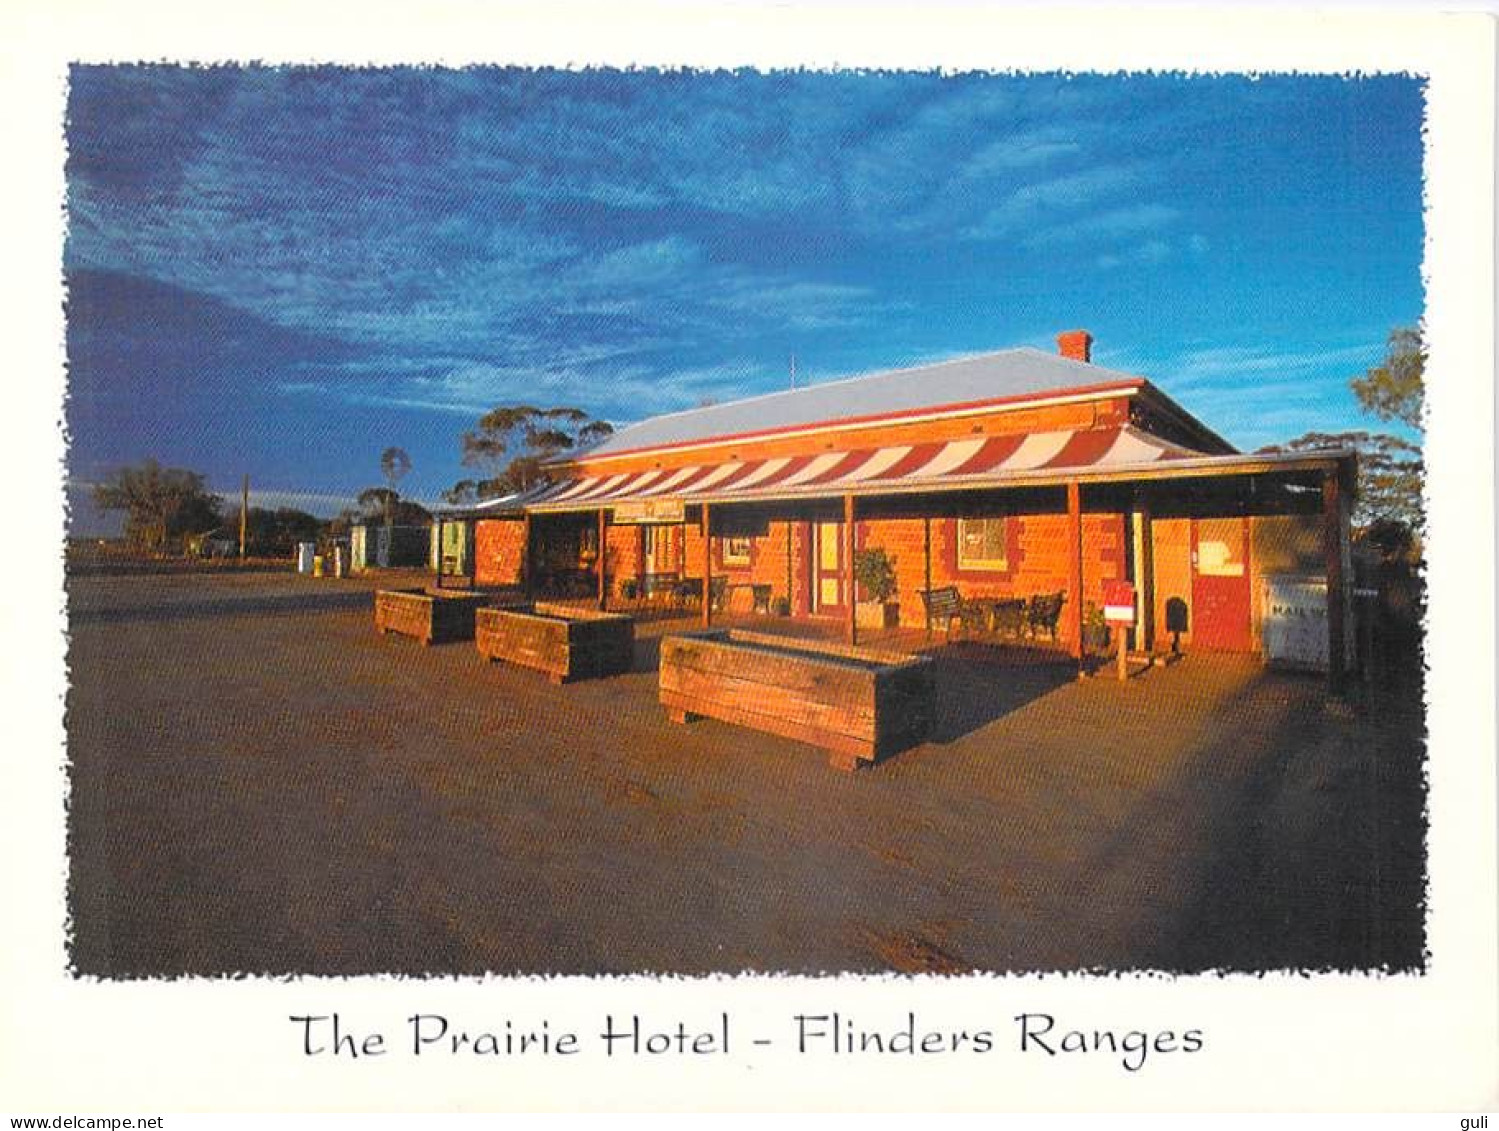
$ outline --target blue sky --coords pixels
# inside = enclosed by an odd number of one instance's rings
[[[328,513],[379,479],[379,452],[399,444],[413,457],[402,493],[430,501],[461,476],[459,436],[485,410],[502,403],[572,404],[616,423],[786,387],[791,354],[805,382],[1023,344],[1052,350],[1058,330],[1091,329],[1096,363],[1145,375],[1246,450],[1314,430],[1366,427],[1346,383],[1381,358],[1388,331],[1422,316],[1421,83],[1411,78],[985,75],[89,66],[72,71],[67,129],[70,475],[81,482],[146,457],[204,472],[215,489],[233,491],[246,471],[264,499]]]

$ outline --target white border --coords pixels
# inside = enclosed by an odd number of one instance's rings
[[[1476,1111],[1498,1105],[1496,1011],[1493,406],[1494,302],[1494,25],[1487,17],[1396,10],[1090,9],[1018,12],[971,6],[949,8],[636,5],[312,4],[305,0],[238,6],[23,2],[0,15],[1,106],[12,159],[4,190],[8,390],[20,403],[4,421],[18,503],[9,523],[3,661],[12,738],[0,764],[0,854],[5,882],[0,1102],[30,1112],[301,1109],[681,1108],[1322,1109]],[[92,983],[63,976],[62,639],[58,610],[36,594],[61,594],[60,365],[61,118],[67,62],[153,59],[648,65],[1351,72],[1406,71],[1429,75],[1430,596],[1432,788],[1430,973],[1423,977],[1046,978],[913,980],[614,980]],[[1207,1028],[1211,1051],[1128,1074],[1103,1057],[1084,1063],[1034,1061],[1008,1051],[978,1060],[797,1059],[786,1054],[702,1063],[617,1061],[306,1061],[297,1054],[287,1014],[333,1010],[392,1028],[412,1010],[443,1011],[477,1026],[542,1017],[591,1029],[605,1010],[709,1020],[726,1008],[747,1028],[783,1029],[789,1011],[835,1009],[886,1022],[913,1008],[934,1024],[989,1023],[1003,1033],[1015,1012],[1039,1008],[1092,1025]]]

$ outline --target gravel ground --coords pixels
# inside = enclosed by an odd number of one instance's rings
[[[468,643],[431,647],[373,633],[369,581],[319,581],[282,574],[73,578],[69,700],[71,957],[78,973],[116,977],[274,973],[529,973],[1129,970],[1409,969],[1423,963],[1423,723],[1415,685],[1381,687],[1348,705],[1329,702],[1320,680],[1269,673],[1245,659],[1196,655],[1121,685],[1109,677],[1076,682],[1066,665],[1016,664],[980,644],[938,650],[938,729],[933,741],[856,775],[833,772],[818,749],[709,720],[673,727],[656,701],[655,647],[671,621],[640,625],[633,673],[555,688],[533,671],[482,663]]]

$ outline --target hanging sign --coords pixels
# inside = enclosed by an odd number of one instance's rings
[[[1133,583],[1123,580],[1113,580],[1104,582],[1104,617],[1107,622],[1131,625],[1135,624],[1135,593]]]
[[[613,508],[613,522],[617,524],[656,524],[679,523],[685,519],[685,505],[681,499],[662,498],[664,499],[649,498],[617,502]]]

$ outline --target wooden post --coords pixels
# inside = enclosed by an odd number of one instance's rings
[[[1117,630],[1117,675],[1120,682],[1127,681],[1127,641],[1129,630],[1124,624],[1119,624]]]
[[[929,594],[932,587],[931,538],[931,519],[928,515],[923,518],[924,530],[924,580],[925,590]],[[926,622],[926,636],[929,641],[932,636],[931,617],[924,614]],[[923,597],[924,604],[928,598]]]
[[[786,524],[786,596],[788,616],[792,613],[794,584],[793,542],[794,538],[793,520],[787,519]]]
[[[242,480],[242,492],[239,531],[239,557],[242,563],[246,556],[247,536],[247,526],[249,487],[249,475],[245,474]]]
[[[522,519],[522,540],[520,570],[520,578],[523,595],[529,600],[532,594],[531,585],[531,538],[532,530],[530,512],[523,512]]]
[[[857,644],[856,608],[856,598],[853,563],[855,548],[855,508],[854,497],[847,493],[844,497],[844,529],[843,536],[844,564],[846,584],[845,596],[846,604],[846,639],[850,645]]]
[[[607,512],[600,507],[597,520],[597,551],[598,589],[597,602],[599,610],[605,610],[607,606],[607,572],[606,565],[607,533]]]
[[[1141,650],[1153,654],[1155,645],[1154,630],[1154,596],[1153,518],[1149,504],[1141,501],[1137,507],[1141,532],[1140,576],[1137,580],[1139,595],[1139,637]]]
[[[706,502],[701,505],[701,530],[704,543],[704,563],[701,602],[701,623],[705,628],[711,625],[711,607],[712,547],[710,531],[710,506]]]
[[[1343,575],[1342,494],[1338,471],[1334,469],[1324,473],[1322,485],[1323,517],[1323,544],[1325,564],[1329,661],[1329,689],[1335,694],[1341,694],[1344,689],[1346,671],[1345,580]]]
[[[637,552],[635,578],[635,590],[637,603],[644,594],[644,580],[648,572],[646,560],[647,544],[647,527],[644,523],[637,527]]]
[[[1072,655],[1081,664],[1083,657],[1083,622],[1082,529],[1079,482],[1074,480],[1067,483],[1068,528],[1069,544],[1067,554],[1068,577],[1067,614],[1072,630]]]
[[[469,589],[477,589],[477,520],[468,520],[463,524],[464,538],[464,545],[469,565],[468,573]]]

